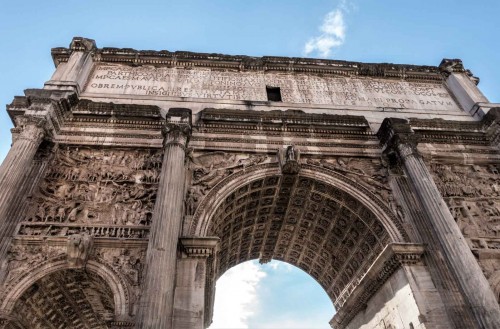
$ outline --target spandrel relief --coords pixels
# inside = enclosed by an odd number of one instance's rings
[[[500,174],[497,166],[493,165],[486,166],[470,165],[452,165],[432,164],[430,167],[434,180],[444,199],[447,203],[451,213],[457,222],[464,236],[471,238],[500,238]],[[471,241],[471,248],[476,249],[489,248],[487,242],[476,239]]]
[[[316,159],[310,158],[305,161],[308,164],[319,166],[342,174],[360,183],[371,192],[380,196],[385,201],[389,201],[391,191],[388,182],[388,172],[386,167],[382,161],[378,159],[366,159],[358,158],[338,157],[340,158],[322,159]]]
[[[41,263],[55,257],[62,255],[66,252],[64,247],[48,246],[17,245],[16,245],[12,245],[8,254],[8,263],[7,272],[8,270],[7,282],[10,282],[14,278],[21,276],[30,272],[34,268],[35,268]]]
[[[101,261],[111,266],[116,270],[121,273],[129,280],[131,285],[135,286],[139,286],[142,279],[145,259],[146,249],[136,248],[98,248],[95,252],[95,257]]]
[[[54,228],[86,225],[91,226],[107,225],[116,226],[149,226],[156,196],[162,160],[161,152],[153,150],[95,149],[72,147],[67,147],[59,149],[37,189],[28,202],[27,210],[24,215],[21,228],[33,227],[44,226],[49,231],[38,234],[59,235],[67,235],[60,232],[54,233]],[[102,233],[113,237],[114,233]]]
[[[191,187],[188,189],[185,200],[186,211],[188,215],[192,215],[204,196],[216,185],[226,177],[240,170],[260,164],[266,163],[271,161],[271,157],[263,154],[234,154],[222,152],[212,152],[203,154],[190,156],[190,169],[192,173]]]

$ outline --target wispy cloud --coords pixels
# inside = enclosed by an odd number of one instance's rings
[[[312,38],[308,40],[304,47],[304,54],[307,56],[316,53],[323,57],[328,57],[332,53],[333,49],[341,46],[345,41],[347,28],[345,21],[345,16],[349,11],[349,4],[344,0],[339,3],[336,9],[326,14],[322,24],[319,28],[320,35]]]
[[[266,275],[262,268],[254,262],[246,262],[229,270],[217,281],[216,288],[216,296],[213,322],[209,329],[216,329],[229,328],[233,329],[240,328],[245,329],[249,328],[248,319],[258,310],[259,304],[257,290],[261,281]]]

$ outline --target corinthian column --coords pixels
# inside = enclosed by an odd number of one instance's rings
[[[0,168],[0,265],[0,282],[3,282],[5,271],[5,264],[7,251],[10,246],[10,239],[14,233],[19,218],[9,218],[8,213],[11,208],[13,200],[16,200],[22,185],[24,178],[30,170],[32,162],[39,146],[46,134],[46,119],[39,117],[21,116],[15,118],[16,126],[13,130],[13,142],[9,151]]]
[[[500,328],[500,307],[488,283],[454,219],[434,182],[432,177],[417,149],[417,140],[411,128],[406,120],[398,119],[385,119],[379,132],[379,136],[385,147],[385,151],[389,158],[398,161],[409,181],[423,214],[423,225],[416,225],[426,243],[432,244],[432,249],[440,250],[446,264],[457,282],[467,304],[466,309],[468,309],[476,323],[476,328]]]
[[[143,290],[136,319],[136,328],[172,329],[172,325],[177,248],[178,241],[180,234],[183,215],[183,203],[184,199],[186,170],[184,165],[186,148],[191,129],[191,111],[187,109],[169,109],[164,130],[164,155],[156,202],[153,217],[146,259],[145,277],[143,283]]]

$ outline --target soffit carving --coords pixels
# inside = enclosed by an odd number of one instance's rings
[[[242,186],[236,191],[227,197],[219,207],[209,228],[209,235],[221,237],[217,271],[219,276],[229,268],[244,261],[257,258],[264,262],[276,259],[286,261],[304,270],[316,279],[326,290],[336,307],[342,306],[351,291],[376,257],[390,240],[389,235],[373,213],[348,194],[334,187],[315,180],[297,175],[283,175],[263,178]]]
[[[113,295],[107,284],[98,276],[87,272],[76,270],[65,270],[50,274],[34,283],[20,298],[15,305],[12,314],[17,315],[19,321],[26,328],[86,328],[90,329],[109,328],[105,323],[114,319],[114,306]]]

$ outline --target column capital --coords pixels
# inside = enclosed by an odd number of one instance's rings
[[[216,250],[220,240],[218,237],[180,237],[180,243],[184,252],[186,253],[188,257],[195,258],[207,258],[214,254]]]
[[[191,110],[183,108],[170,108],[166,116],[165,124],[162,129],[162,131],[164,138],[164,147],[172,145],[176,145],[181,147],[185,149],[189,140],[191,133]]]
[[[25,140],[30,141],[34,143],[40,143],[46,136],[50,135],[50,131],[48,127],[48,121],[43,117],[29,116],[23,115],[15,118],[15,122],[16,126],[11,130],[13,135],[13,143],[19,140]]]
[[[408,120],[396,118],[385,118],[377,134],[383,149],[384,154],[388,157],[390,162],[404,161],[409,156],[414,156],[418,157],[420,156],[417,150],[418,137],[412,129]]]

